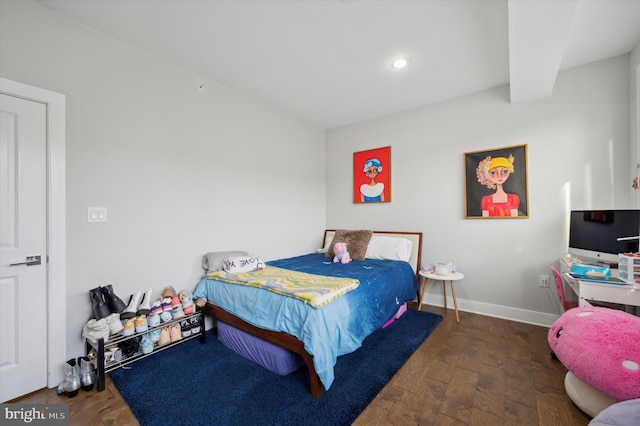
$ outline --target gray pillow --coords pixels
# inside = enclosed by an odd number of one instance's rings
[[[218,251],[216,252],[209,252],[203,256],[202,265],[203,269],[209,274],[223,269],[223,260],[229,257],[244,256],[248,256],[249,253],[245,251]]]

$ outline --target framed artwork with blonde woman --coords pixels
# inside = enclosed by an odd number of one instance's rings
[[[488,150],[470,152],[464,153],[465,186],[465,218],[529,218],[527,158],[527,145],[524,144]]]

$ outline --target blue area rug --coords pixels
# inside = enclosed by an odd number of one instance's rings
[[[286,376],[279,376],[238,355],[218,342],[211,331],[207,332],[207,343],[201,344],[197,338],[133,363],[130,369],[120,369],[110,373],[113,381],[142,426],[177,424],[187,425],[348,425],[352,423],[441,321],[443,317],[431,313],[408,310],[402,317],[386,328],[377,330],[364,341],[362,347],[352,353],[339,357],[335,368],[336,378],[330,389],[318,399],[311,397],[310,390],[306,366]]]

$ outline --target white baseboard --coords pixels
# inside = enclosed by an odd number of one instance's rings
[[[494,317],[546,327],[550,327],[559,315],[533,311],[504,306],[491,304],[480,302],[457,298],[458,306],[458,310],[482,315]],[[435,303],[429,303],[423,302],[423,305],[427,304],[433,306],[444,307],[444,302],[440,300],[440,296],[430,295],[431,302],[434,298],[438,301]],[[447,308],[453,310],[454,306],[452,297],[447,297]]]

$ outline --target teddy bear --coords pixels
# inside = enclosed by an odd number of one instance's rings
[[[351,260],[350,256],[347,250],[347,244],[343,242],[338,242],[334,244],[334,257],[333,262],[336,263],[341,262],[339,263],[345,264],[349,263]]]
[[[184,313],[187,315],[192,314],[194,311],[194,306],[192,293],[188,290],[183,290],[179,292],[179,297],[181,301]]]

